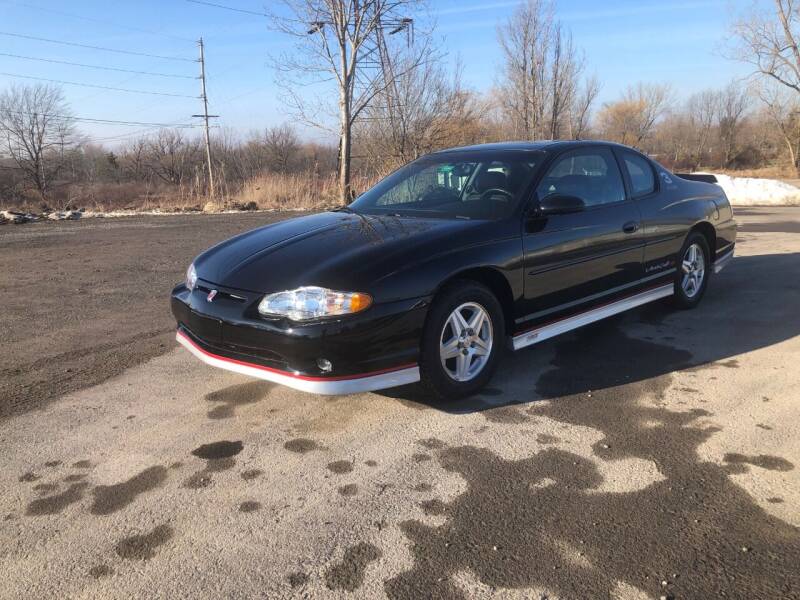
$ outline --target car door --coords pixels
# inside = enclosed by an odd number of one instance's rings
[[[643,243],[639,210],[627,193],[618,162],[610,148],[602,145],[588,145],[563,153],[555,158],[537,185],[531,211],[527,214],[523,228],[524,300],[522,313],[517,319],[517,325],[522,328],[556,317],[561,313],[578,312],[593,304],[608,301],[617,293],[634,286],[642,275]],[[543,215],[537,208],[552,193],[580,198],[584,205],[574,213]]]
[[[676,255],[683,243],[691,218],[687,221],[685,209],[686,205],[679,201],[685,197],[675,193],[675,182],[664,170],[658,177],[655,166],[648,158],[632,150],[617,148],[615,150],[623,167],[623,173],[627,178],[631,197],[635,200],[642,217],[642,234],[645,245],[643,263],[643,273],[649,282],[671,275],[676,269]]]

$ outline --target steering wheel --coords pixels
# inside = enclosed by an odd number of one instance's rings
[[[496,194],[501,194],[505,196],[510,200],[513,200],[513,194],[507,190],[502,188],[490,188],[481,193],[480,200],[482,201],[491,195]]]

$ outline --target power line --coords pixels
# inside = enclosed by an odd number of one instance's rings
[[[60,80],[16,74],[4,72],[0,72],[0,75],[17,78],[29,79],[33,80],[44,81],[66,85],[71,85],[108,90],[118,91],[131,93],[173,97],[188,98],[196,98],[196,96],[163,92],[130,89],[107,86]]]
[[[100,143],[110,141],[116,141],[133,138],[146,136],[160,128],[156,127],[151,127],[121,134],[102,137],[86,137],[82,138],[87,142],[92,143]],[[187,126],[192,124],[186,124],[186,127],[179,127],[182,128],[191,128]]]
[[[242,13],[255,15],[267,17],[269,16],[267,13],[233,7],[210,2],[202,0],[185,0],[188,2],[203,5],[209,6]]]
[[[197,62],[196,59],[192,59],[183,57],[169,56],[158,55],[140,52],[103,47],[46,38],[8,32],[0,31],[0,35],[19,38],[77,47],[96,50],[111,52],[122,54],[147,57],[168,60],[172,60],[190,62]]]
[[[145,122],[125,120],[118,120],[98,118],[80,117],[69,115],[65,115],[50,113],[35,113],[24,111],[11,110],[10,112],[17,114],[22,114],[30,116],[39,116],[65,120],[72,120],[82,122],[104,124],[113,124],[138,126],[157,127],[196,126],[191,124],[173,123]]]
[[[172,74],[144,71],[133,70],[80,63],[60,60],[26,56],[8,53],[0,52],[0,56],[51,63],[68,65],[96,69],[153,76],[190,79],[194,79],[197,77],[186,75]]]
[[[15,0],[5,0],[6,2],[20,6],[54,14],[68,17],[89,22],[97,23],[147,34],[161,36],[185,42],[194,40],[167,33],[140,28],[99,19],[75,14],[22,2]]]

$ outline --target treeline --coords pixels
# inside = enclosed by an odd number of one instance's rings
[[[669,167],[684,170],[743,170],[773,176],[797,176],[800,152],[800,87],[785,42],[797,26],[793,12],[771,14],[739,24],[735,32],[743,42],[741,59],[756,64],[764,76],[683,97],[670,85],[642,82],[631,86],[609,102],[597,103],[603,83],[588,71],[584,55],[568,29],[556,18],[552,1],[528,0],[497,28],[503,59],[503,74],[492,89],[480,91],[463,88],[461,66],[448,64],[428,36],[417,35],[414,43],[391,48],[378,27],[362,43],[374,46],[367,87],[353,89],[352,105],[337,125],[314,122],[302,98],[293,98],[298,124],[326,126],[338,133],[339,145],[314,143],[300,137],[300,127],[287,123],[244,135],[226,129],[214,130],[212,137],[212,165],[217,194],[211,199],[204,141],[196,129],[161,129],[111,145],[86,138],[59,88],[47,85],[16,86],[0,92],[0,205],[39,208],[135,209],[192,207],[311,208],[341,203],[393,169],[428,152],[447,147],[513,139],[606,139],[637,147]],[[301,30],[298,39],[305,45],[313,36]],[[339,0],[318,0],[327,6]],[[767,41],[776,41],[770,52]]]

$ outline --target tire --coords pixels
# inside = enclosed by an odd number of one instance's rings
[[[678,255],[677,264],[678,268],[674,283],[673,305],[680,309],[693,309],[699,304],[707,288],[711,273],[710,250],[705,236],[698,232],[692,232],[686,239]],[[702,258],[697,254],[692,255],[692,251],[702,253]],[[694,277],[694,285],[687,281]],[[696,282],[699,277],[699,284]]]
[[[496,297],[488,288],[476,282],[464,280],[451,283],[437,295],[430,309],[422,336],[420,354],[421,383],[424,391],[437,400],[451,400],[472,395],[487,384],[496,369],[505,344],[505,326],[502,307]],[[479,331],[469,326],[476,323],[475,318],[481,311],[483,315]],[[454,329],[454,325],[461,327],[462,336]],[[454,316],[457,310],[463,321]],[[445,358],[447,354],[456,355]]]

